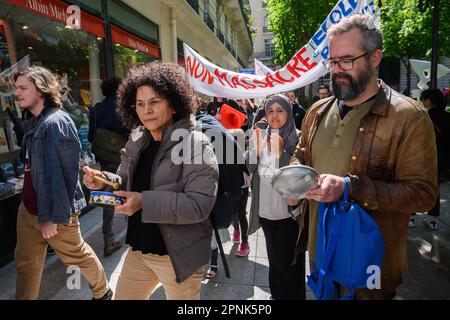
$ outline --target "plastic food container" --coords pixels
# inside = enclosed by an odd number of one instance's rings
[[[94,206],[107,207],[117,207],[122,205],[126,202],[126,198],[118,196],[114,194],[109,192],[99,191],[91,191],[90,193],[90,197],[89,204]]]

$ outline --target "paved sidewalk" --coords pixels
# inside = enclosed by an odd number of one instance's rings
[[[397,299],[450,299],[450,265],[446,263],[445,255],[450,255],[450,250],[446,252],[446,244],[450,243],[450,182],[441,185],[442,197],[441,201],[443,213],[439,221],[440,230],[434,231],[426,229],[421,222],[423,215],[417,215],[417,227],[409,229],[408,244],[409,269],[404,276],[404,282],[398,291]],[[270,298],[270,291],[268,285],[268,262],[263,233],[261,229],[256,234],[249,237],[251,251],[249,257],[237,257],[235,253],[238,246],[230,241],[224,245],[231,274],[231,280],[225,277],[221,261],[219,261],[220,269],[216,278],[211,280],[206,279],[202,281],[201,299],[208,300],[214,299],[223,300],[250,300],[255,299],[266,300]],[[69,290],[65,284],[69,276],[66,266],[62,264],[57,256],[47,257],[46,265],[42,280],[39,299],[86,300],[91,298],[91,293],[86,281],[82,279],[80,289]],[[99,257],[104,267],[111,286],[114,290],[121,269],[127,248],[124,246],[110,257],[103,257],[103,241],[101,228],[102,220],[102,211],[97,208],[84,215],[80,220],[82,233],[85,239],[93,248]],[[14,299],[15,285],[15,264],[12,262],[0,269],[0,300],[9,299]],[[115,232],[123,240],[125,233],[125,220],[123,216],[116,216],[114,223]],[[155,291],[151,299],[156,300],[165,299],[164,290],[160,285]],[[441,243],[440,259],[432,250],[437,237]],[[314,300],[311,291],[307,288],[307,300]]]

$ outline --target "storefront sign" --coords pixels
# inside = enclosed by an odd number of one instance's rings
[[[111,26],[112,43],[118,43],[125,46],[139,51],[144,53],[144,54],[152,56],[157,58],[159,57],[158,46],[146,41],[139,38],[131,34],[116,26],[112,25]]]
[[[38,14],[46,16],[51,19],[73,27],[74,25],[74,21],[78,19],[73,16],[79,13],[72,8],[74,7],[57,0],[6,0],[10,3],[21,7]],[[104,37],[103,21],[85,12],[80,12],[79,23],[80,28],[99,37]]]
[[[298,51],[284,67],[274,72],[263,75],[257,75],[243,74],[223,69],[213,64],[201,56],[186,44],[184,44],[184,54],[186,62],[186,73],[190,82],[198,92],[211,96],[239,99],[262,97],[271,94],[293,90],[308,85],[329,72],[321,62],[328,58],[328,41],[326,33],[330,26],[337,23],[342,19],[356,13],[364,13],[375,14],[375,6],[373,0],[340,0],[333,9],[309,42]]]

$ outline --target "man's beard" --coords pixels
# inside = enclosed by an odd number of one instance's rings
[[[336,98],[342,100],[352,100],[358,97],[367,87],[370,81],[372,74],[371,69],[365,69],[358,74],[356,80],[350,75],[345,73],[338,73],[331,76],[331,80],[332,88],[333,93]],[[340,78],[348,80],[348,84],[340,83],[339,84],[336,80]]]

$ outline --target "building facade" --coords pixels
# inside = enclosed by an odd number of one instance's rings
[[[180,0],[145,1],[139,0],[122,0],[126,4],[140,13],[159,26],[159,36],[162,60],[166,61],[183,63],[183,43],[187,44],[210,61],[224,68],[236,71],[245,67],[253,49],[245,11],[248,4],[247,0],[189,0],[185,1]]]
[[[250,4],[253,28],[255,29],[255,33],[253,45],[253,54],[249,60],[249,65],[254,66],[254,58],[258,59],[270,68],[275,69],[272,59],[274,55],[274,48],[273,41],[274,35],[269,29],[269,22],[267,10],[267,5],[261,0],[250,0],[249,2]]]

